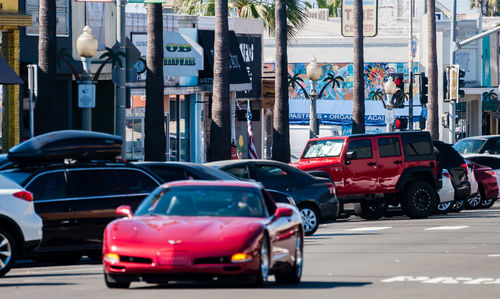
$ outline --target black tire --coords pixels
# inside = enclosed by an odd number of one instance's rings
[[[16,241],[10,233],[10,232],[0,227],[0,261],[3,263],[0,263],[0,277],[5,275],[11,268],[15,261],[17,257],[18,252],[17,250]]]
[[[415,219],[427,218],[433,214],[437,205],[437,198],[436,193],[433,187],[428,183],[424,181],[416,181],[405,188],[403,192],[403,197],[401,202],[403,210],[408,217]]]
[[[253,286],[258,287],[263,287],[267,284],[270,270],[270,249],[269,238],[265,233],[261,241],[261,245],[259,251],[259,268],[258,272],[255,276],[254,282]]]
[[[105,283],[108,288],[124,289],[129,288],[129,287],[131,283],[130,281],[124,281],[120,279],[113,275],[104,273],[104,277]]]
[[[384,200],[371,200],[369,201],[365,201],[358,203],[354,203],[354,211],[355,215],[367,220],[377,220],[383,217],[387,209],[387,206]]]
[[[481,188],[479,188],[480,193],[481,197],[481,201],[479,207],[481,209],[485,209],[489,208],[493,206],[496,200],[496,198],[492,198],[488,199],[485,197],[484,190]]]
[[[464,209],[464,200],[454,200],[452,203],[452,204],[449,209],[449,212],[453,213],[457,213]]]
[[[481,199],[481,197],[480,192],[478,192],[469,198],[467,198],[464,202],[465,208],[468,209],[476,209],[480,207]]]
[[[320,216],[319,212],[317,208],[310,204],[300,205],[299,208],[300,214],[302,218],[302,220],[304,227],[304,232],[306,236],[310,236],[314,234],[317,230],[319,226],[320,220]]]
[[[303,240],[302,233],[300,230],[297,234],[296,245],[295,256],[293,265],[288,272],[275,273],[275,277],[277,284],[300,284],[303,268]]]
[[[82,254],[71,254],[67,253],[69,254],[60,254],[56,255],[52,254],[42,255],[38,255],[33,257],[34,260],[41,263],[55,263],[59,265],[69,265],[77,263],[82,258]]]

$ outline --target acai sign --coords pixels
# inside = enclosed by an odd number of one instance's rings
[[[164,68],[164,76],[198,76],[198,70],[203,70],[203,48],[197,43],[190,38],[178,32],[168,31],[164,31],[163,39],[164,43],[164,58],[163,62]]]

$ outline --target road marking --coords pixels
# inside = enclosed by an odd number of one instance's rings
[[[457,230],[471,227],[469,226],[439,226],[435,227],[432,227],[424,229],[427,231],[432,230]]]
[[[393,228],[391,227],[362,227],[360,228],[347,229],[350,231],[377,231],[387,229]]]
[[[500,254],[489,254],[488,257],[500,257]]]
[[[384,283],[403,282],[416,282],[428,284],[458,284],[477,285],[500,284],[500,278],[481,278],[459,277],[438,277],[430,278],[426,276],[396,276],[382,280],[380,281]]]

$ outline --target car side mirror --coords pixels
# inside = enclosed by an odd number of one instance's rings
[[[285,207],[280,207],[278,208],[277,208],[274,214],[274,217],[277,218],[284,217],[288,217],[293,215],[293,210],[289,208]]]
[[[116,212],[117,216],[122,217],[132,218],[132,214],[131,207],[127,205],[122,205],[117,208],[116,207]]]
[[[351,163],[349,162],[354,159],[356,159],[357,155],[357,152],[355,151],[348,151],[346,154],[346,163],[347,165]]]

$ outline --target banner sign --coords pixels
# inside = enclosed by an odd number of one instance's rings
[[[69,0],[56,0],[56,37],[69,37],[69,15],[70,14],[69,7]],[[32,16],[33,24],[32,26],[26,27],[26,36],[39,36],[39,0],[26,0],[26,13]]]
[[[373,37],[377,35],[378,27],[378,0],[363,0],[363,37]],[[342,0],[341,26],[341,30],[342,36],[347,37],[353,37],[354,35],[355,24],[354,21],[354,0]]]
[[[168,31],[164,31],[163,35],[164,49],[164,59],[163,63],[164,67],[163,71],[165,76],[198,76],[198,71],[203,69],[203,48],[197,43],[190,38],[178,32]]]

